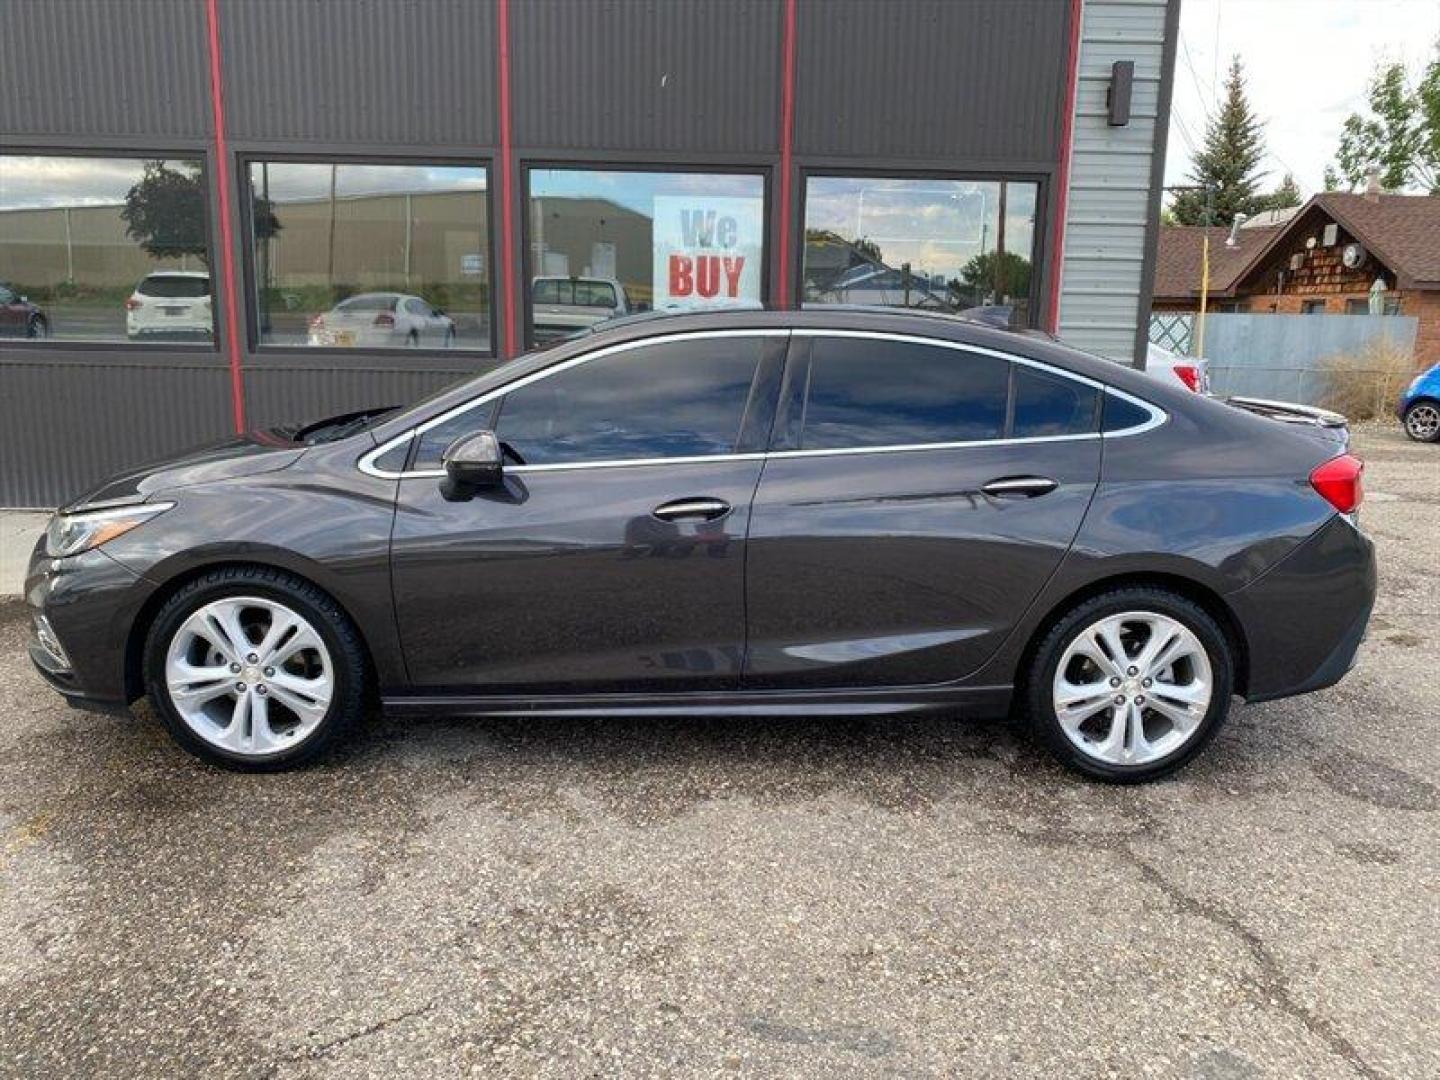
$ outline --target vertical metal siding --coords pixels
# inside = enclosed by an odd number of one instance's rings
[[[911,0],[883,3],[872,0],[803,0],[799,7],[795,141],[798,154],[856,157],[873,166],[885,159],[946,159],[955,169],[1009,163],[1054,163],[1058,150],[1068,6],[1064,0]]]
[[[0,506],[53,506],[78,495],[109,474],[227,435],[229,423],[228,371],[216,364],[117,363],[99,353],[89,359],[57,361],[31,354],[33,361],[8,358],[0,365],[0,431],[5,439],[0,454]]]
[[[0,133],[8,137],[77,135],[81,149],[91,137],[142,136],[152,142],[168,138],[203,138],[210,130],[204,5],[193,0],[155,0],[142,4],[97,0],[7,0],[0,12]]]
[[[1165,51],[1167,0],[1084,0],[1060,308],[1060,336],[1076,346],[1130,363],[1134,357],[1137,329],[1149,314],[1140,310],[1143,295],[1153,166],[1162,140],[1164,121],[1158,117]],[[1107,122],[1107,94],[1113,62],[1134,59],[1136,67],[1130,124],[1111,128]]]
[[[496,139],[495,4],[470,0],[332,0],[326,3],[282,3],[224,0],[219,4],[228,130],[230,140],[286,140],[332,144],[434,146],[477,149],[491,146]]]
[[[689,152],[698,155],[776,153],[778,146],[782,0],[525,0],[511,5],[514,140],[517,147],[565,150]]]

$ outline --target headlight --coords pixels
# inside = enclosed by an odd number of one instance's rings
[[[174,506],[174,503],[153,503],[95,511],[85,511],[54,515],[48,527],[46,537],[46,552],[49,557],[56,558],[74,555],[100,546],[126,533]]]

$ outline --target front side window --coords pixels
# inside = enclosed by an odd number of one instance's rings
[[[759,174],[562,169],[535,169],[529,171],[530,325],[537,343],[555,339],[615,317],[647,310],[713,309],[761,303],[764,224],[764,182]]]
[[[588,361],[515,390],[502,398],[494,425],[498,436],[527,464],[560,464],[729,454],[735,448],[759,360],[762,337],[745,336],[729,338],[703,338],[636,347]]]
[[[149,159],[142,158],[0,155],[0,277],[14,294],[0,311],[0,336],[66,341],[212,344],[214,334],[209,237],[209,189],[203,161],[197,158]]]
[[[252,269],[258,335],[261,345],[358,349],[426,348],[490,351],[491,299],[488,268],[487,169],[476,166],[271,162],[250,162]]]
[[[995,308],[987,316],[1017,326],[1030,326],[1038,184],[1019,181],[963,181],[939,179],[811,177],[807,179],[802,297],[805,302],[899,306],[957,313]]]
[[[813,343],[800,449],[840,449],[930,444],[997,439],[1003,435],[1006,419],[1010,364],[1005,359],[948,348],[877,339],[819,337]]]

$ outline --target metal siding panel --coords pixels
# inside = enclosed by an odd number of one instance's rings
[[[4,431],[4,452],[0,454],[0,506],[57,506],[118,471],[195,445],[228,437],[231,429],[228,372],[215,364],[115,364],[104,358],[89,362],[25,361],[10,357],[0,364],[0,431]]]
[[[871,163],[887,158],[949,159],[957,170],[975,162],[1048,162],[1056,160],[1063,98],[1065,39],[1068,4],[1063,0],[970,0],[965,4],[942,0],[801,0],[797,18],[797,77],[795,134],[796,152],[824,156],[853,156]]]
[[[5,5],[0,40],[0,131],[9,136],[76,136],[80,149],[92,145],[90,138],[134,136],[141,148],[159,138],[204,138],[210,130],[205,5],[188,0],[167,0],[122,4],[107,0],[11,0]]]
[[[514,137],[517,146],[562,150],[691,152],[702,158],[708,154],[775,153],[779,144],[779,95],[783,9],[780,0],[529,0],[511,5]]]
[[[343,370],[326,367],[266,367],[247,368],[245,379],[247,410],[251,424],[258,426],[293,424],[368,407],[407,404],[451,383],[478,373],[483,368],[446,370],[364,368]]]
[[[1152,170],[1160,131],[1157,120],[1166,26],[1167,0],[1087,0],[1084,6],[1061,297],[1060,334],[1075,345],[1129,362],[1133,357],[1142,297]],[[1113,61],[1135,60],[1137,80],[1130,124],[1112,129],[1107,122],[1106,95]]]
[[[407,146],[485,147],[496,142],[496,5],[465,0],[332,0],[326,4],[228,2],[220,3],[227,128],[231,140],[300,141],[373,147],[374,143]]]

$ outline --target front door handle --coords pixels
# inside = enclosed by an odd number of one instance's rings
[[[1054,479],[1036,476],[1002,477],[983,485],[981,489],[985,494],[1000,498],[1018,499],[1023,498],[1034,498],[1048,493],[1056,489],[1059,485]]]
[[[653,516],[661,520],[670,522],[691,521],[716,521],[728,515],[733,507],[727,502],[718,498],[704,497],[678,499],[658,506],[652,512]]]

